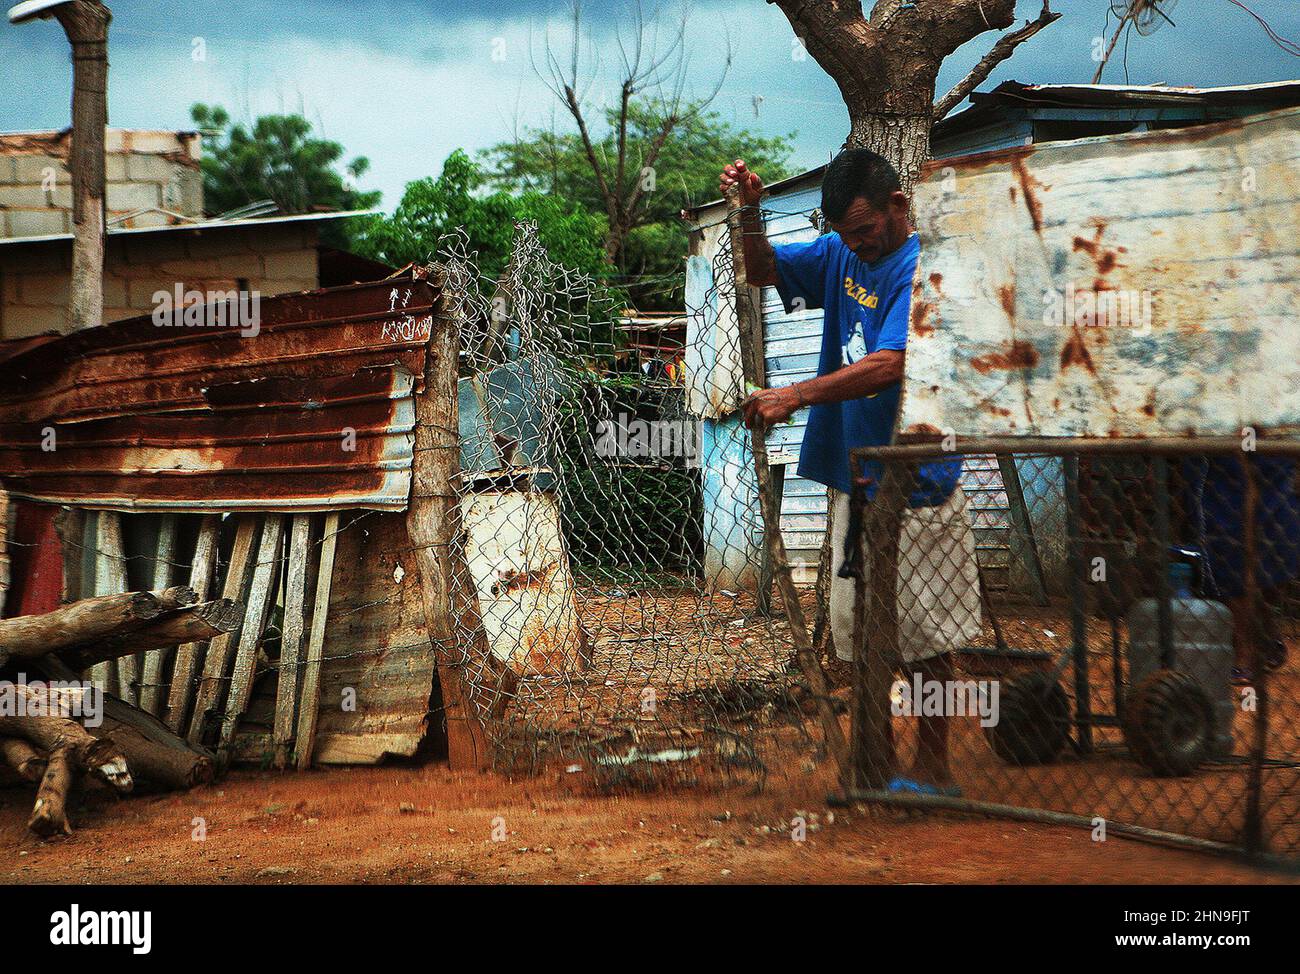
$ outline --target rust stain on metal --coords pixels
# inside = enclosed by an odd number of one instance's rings
[[[400,510],[407,506],[414,425],[413,396],[420,390],[436,292],[428,282],[409,274],[386,281],[262,299],[258,333],[245,335],[230,327],[160,327],[147,315],[70,335],[0,343],[0,364],[15,381],[0,396],[0,476],[16,495],[49,502],[148,510],[320,510],[353,507]],[[49,451],[47,430],[52,430],[58,449]]]
[[[984,374],[997,370],[1033,369],[1039,362],[1040,358],[1038,351],[1032,343],[1022,340],[1015,340],[1008,343],[1006,351],[977,356],[971,359],[971,366],[977,371]]]
[[[926,301],[913,299],[910,315],[910,327],[913,334],[920,336],[926,336],[934,333],[936,327],[928,322],[934,310],[934,305]]]
[[[1293,108],[1195,128],[1114,136],[941,160],[917,186],[915,205],[922,250],[918,272],[930,324],[941,316],[943,328],[909,349],[898,428],[927,424],[964,436],[1053,436],[1136,437],[1231,435],[1245,426],[1300,436],[1300,360],[1294,355],[1293,298],[1300,279],[1290,236],[1277,230],[1300,221],[1300,109]],[[1240,192],[1240,159],[1249,157],[1267,194]],[[1031,345],[1041,360],[1032,370],[1025,354]],[[942,292],[930,284],[934,274],[942,276]],[[1015,288],[1014,317],[1006,287]]]
[[[1016,295],[1014,285],[1001,285],[998,290],[1000,302],[1004,311],[1012,322],[1015,320],[1016,312]]]
[[[1023,155],[1017,155],[1012,158],[1012,167],[1019,181],[1024,197],[1026,207],[1030,215],[1035,232],[1041,235],[1043,228],[1043,205],[1037,191],[1048,188],[1033,175],[1024,164]]]
[[[1081,366],[1091,373],[1096,374],[1096,368],[1081,332],[1076,328],[1072,333],[1070,338],[1062,348],[1060,356],[1060,366],[1062,370],[1074,366]]]

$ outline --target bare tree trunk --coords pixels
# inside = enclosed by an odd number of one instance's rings
[[[909,197],[923,165],[929,157],[932,116],[928,109],[920,113],[898,114],[869,111],[851,112],[851,128],[845,147],[864,147],[878,153],[890,162],[898,172],[903,190]]]

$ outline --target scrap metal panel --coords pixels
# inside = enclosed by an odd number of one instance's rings
[[[245,335],[233,327],[160,327],[147,315],[66,336],[48,336],[0,344],[0,366],[7,378],[0,390],[0,475],[14,496],[54,503],[133,510],[321,510],[351,507],[404,510],[409,495],[414,431],[414,396],[420,391],[436,293],[430,282],[410,277],[262,299],[258,331]]]
[[[1294,233],[1300,213],[1300,110],[1289,110],[1189,129],[1128,135],[1009,150],[930,164],[916,199],[922,243],[913,304],[900,437],[933,437],[948,430],[966,436],[1022,435],[1120,437],[1239,435],[1242,428],[1300,433],[1300,331],[1292,308],[1300,279]]]

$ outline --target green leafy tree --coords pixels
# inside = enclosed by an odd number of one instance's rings
[[[528,189],[516,194],[498,190],[488,192],[486,174],[463,150],[457,149],[446,160],[438,178],[427,177],[407,184],[403,197],[391,216],[375,217],[364,223],[355,247],[358,252],[396,266],[436,258],[444,237],[461,230],[467,235],[466,248],[477,252],[479,269],[485,277],[497,278],[507,266],[515,233],[514,222],[524,220],[537,223],[539,239],[554,262],[600,279],[609,277],[602,247],[604,220],[568,198]]]
[[[624,214],[624,226],[616,247],[607,228],[604,247],[635,305],[643,310],[682,308],[682,260],[687,244],[686,230],[680,219],[680,209],[717,198],[717,171],[721,162],[740,157],[777,180],[790,173],[793,134],[764,137],[727,123],[717,112],[690,109],[669,125],[656,109],[633,101],[625,109],[609,109],[606,135],[593,145],[601,170],[594,168],[582,135],[530,128],[517,140],[500,143],[480,153],[489,185],[504,190],[541,193],[578,202],[590,212],[606,217],[613,196]],[[624,132],[622,143],[624,186],[611,188],[610,179],[621,167],[608,164],[620,155],[620,131]],[[644,164],[653,148],[653,165]]]
[[[370,164],[365,156],[357,156],[338,169],[345,148],[337,142],[313,137],[311,124],[300,115],[268,115],[259,117],[249,126],[233,124],[227,111],[221,106],[196,103],[191,107],[191,117],[202,133],[205,206],[209,213],[221,213],[267,199],[275,201],[281,213],[292,214],[370,208],[380,203],[380,191],[361,191],[348,184],[366,174]]]

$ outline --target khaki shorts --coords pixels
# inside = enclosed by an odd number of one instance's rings
[[[964,493],[958,487],[943,505],[905,510],[900,534],[897,593],[900,652],[903,663],[913,663],[938,656],[968,644],[981,631],[981,605],[974,536],[967,513]],[[838,572],[844,558],[844,543],[849,521],[849,496],[832,488],[830,496],[833,513],[833,545],[829,619],[837,658],[848,661],[852,659],[855,580],[839,578]],[[869,571],[870,551],[864,559]]]

